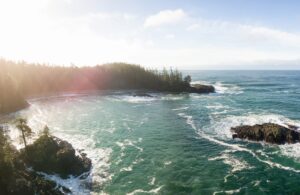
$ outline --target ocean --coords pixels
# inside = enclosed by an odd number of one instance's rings
[[[74,194],[126,194],[130,195],[149,194],[284,194],[295,194],[300,193],[300,143],[289,145],[275,145],[239,140],[233,140],[230,128],[235,126],[260,124],[270,122],[283,125],[292,124],[300,127],[300,71],[184,71],[184,74],[191,74],[194,83],[213,84],[217,92],[213,94],[183,94],[151,93],[152,97],[135,97],[125,91],[119,91],[88,94],[69,94],[48,98],[30,99],[31,107],[17,114],[28,119],[29,125],[37,132],[41,130],[45,124],[50,128],[50,133],[68,141],[77,149],[82,149],[93,162],[92,174],[86,179],[82,180],[73,177],[64,180],[54,175],[44,175],[71,189]],[[11,139],[17,139],[16,130],[11,126]],[[88,189],[91,182],[93,186],[92,190]],[[17,140],[15,144],[19,146]]]

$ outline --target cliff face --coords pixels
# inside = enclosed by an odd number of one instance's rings
[[[19,89],[17,83],[9,76],[4,74],[0,74],[0,114],[11,113],[9,112],[14,112],[27,107],[29,105],[28,104],[19,91]]]

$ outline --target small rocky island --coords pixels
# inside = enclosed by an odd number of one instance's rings
[[[210,85],[196,84],[191,85],[188,89],[188,92],[191,93],[215,93],[215,89],[214,86]]]
[[[277,124],[269,123],[265,123],[265,124],[249,126],[249,125],[235,127],[231,128],[233,135],[232,134],[233,139],[237,138],[250,140],[255,141],[264,141],[268,143],[277,144],[287,144],[285,143],[291,144],[299,142],[300,138],[300,134],[297,130],[298,128],[294,126],[290,125],[286,127]]]

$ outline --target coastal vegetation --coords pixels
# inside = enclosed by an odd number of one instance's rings
[[[70,143],[50,135],[46,127],[41,136],[32,144],[27,145],[19,151],[12,145],[6,133],[5,127],[1,126],[0,127],[0,194],[26,195],[39,194],[43,195],[46,194],[53,194],[57,195],[70,193],[70,190],[51,181],[45,178],[41,174],[35,171],[40,171],[46,173],[57,174],[66,179],[70,175],[86,177],[91,167],[91,160],[87,158],[84,154],[75,155],[75,150]],[[23,125],[28,127],[25,122],[21,125]],[[23,119],[21,121],[27,121]]]
[[[27,143],[26,139],[32,135],[33,133],[31,128],[27,125],[27,121],[25,119],[19,118],[21,119],[18,119],[16,123],[17,123],[16,127],[20,130],[21,134],[21,138],[24,144],[24,148],[26,149],[27,147]]]
[[[74,67],[53,66],[42,64],[28,64],[24,62],[15,63],[10,61],[1,60],[0,63],[1,73],[1,77],[5,75],[9,76],[13,83],[18,87],[20,94],[24,96],[33,95],[47,94],[55,92],[62,92],[88,90],[121,89],[145,89],[163,91],[182,91],[189,86],[191,79],[183,78],[182,74],[179,71],[170,69],[169,71],[165,69],[163,71],[149,70],[137,65],[122,63],[114,63],[91,67]],[[8,83],[5,80],[3,84]]]
[[[25,99],[32,96],[49,95],[58,93],[79,92],[95,90],[140,90],[144,91],[134,95],[145,96],[151,96],[146,92],[172,92],[179,93],[183,92],[192,93],[207,93],[214,92],[213,86],[199,85],[191,86],[192,78],[188,75],[183,77],[182,73],[177,70],[169,69],[171,70],[163,69],[162,71],[146,69],[139,65],[120,63],[115,63],[100,65],[92,67],[73,67],[54,66],[42,64],[29,64],[25,62],[21,62],[17,63],[1,59],[0,64],[0,114],[5,114],[17,111],[21,109],[26,108],[28,104]],[[87,177],[92,165],[91,160],[83,153],[77,155],[71,144],[65,141],[51,135],[47,126],[44,129],[42,135],[31,144],[28,141],[33,133],[32,129],[27,125],[27,120],[20,118],[13,123],[19,131],[24,148],[18,151],[11,143],[4,127],[0,125],[0,194],[64,194],[70,192],[68,189],[44,178],[39,172],[58,175],[62,178],[66,178],[70,175],[83,177]]]
[[[21,93],[21,91],[18,84],[16,79],[5,69],[1,66],[0,67],[0,114],[5,113],[14,112],[20,109],[27,107],[28,105]]]
[[[184,77],[180,71],[171,69],[170,70],[164,69],[161,71],[147,69],[139,65],[120,63],[114,63],[94,66],[92,67],[70,67],[46,65],[47,64],[31,64],[24,62],[17,63],[1,59],[0,62],[0,113],[12,112],[27,106],[27,104],[23,97],[39,95],[47,95],[55,93],[78,92],[92,90],[141,90],[167,92],[178,92],[207,93],[214,92],[213,86],[198,85],[194,87],[190,84],[192,78],[188,75]]]

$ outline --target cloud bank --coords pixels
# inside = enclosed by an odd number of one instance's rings
[[[79,13],[72,10],[75,5],[77,1],[39,0],[29,0],[25,2],[18,0],[0,1],[0,57],[16,60],[25,60],[31,62],[35,62],[59,64],[93,65],[117,61],[142,64],[152,68],[159,68],[172,66],[182,69],[256,69],[262,66],[287,68],[300,68],[300,34],[266,26],[249,23],[243,23],[205,18],[200,15],[192,14],[187,10],[181,8],[173,9],[164,9],[147,14],[116,11],[88,9]],[[59,13],[57,7],[61,9]]]
[[[174,24],[181,22],[186,16],[186,13],[181,9],[178,9],[174,10],[163,10],[153,15],[148,16],[145,21],[144,26],[145,28],[154,27],[158,27],[163,25],[167,25]]]

